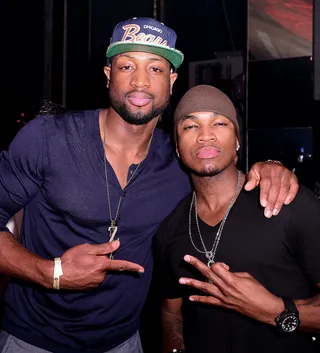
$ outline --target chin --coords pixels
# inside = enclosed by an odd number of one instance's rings
[[[195,168],[192,167],[188,167],[189,171],[193,174],[200,177],[211,177],[215,176],[220,173],[224,169],[222,169],[217,166],[212,166],[211,164],[211,166]]]
[[[198,176],[203,177],[212,177],[217,175],[221,173],[221,169],[217,168],[213,168],[211,169],[203,169],[198,171],[197,174]]]
[[[144,125],[148,123],[154,119],[154,117],[150,115],[147,116],[145,115],[141,117],[126,116],[122,116],[123,120],[132,125],[138,125],[136,126],[143,125]]]

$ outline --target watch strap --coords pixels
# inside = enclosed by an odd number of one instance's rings
[[[284,305],[286,311],[294,313],[299,314],[299,313],[296,306],[294,302],[291,298],[285,297],[281,297],[283,301]]]

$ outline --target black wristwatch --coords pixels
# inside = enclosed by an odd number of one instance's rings
[[[284,305],[285,309],[275,318],[276,326],[278,330],[278,331],[287,333],[295,331],[299,326],[300,324],[299,313],[295,304],[293,300],[289,298],[283,297],[282,298]]]

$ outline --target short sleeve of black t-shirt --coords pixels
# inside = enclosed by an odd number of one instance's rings
[[[289,207],[290,211],[288,220],[287,231],[294,259],[296,259],[304,274],[312,284],[320,284],[320,264],[319,260],[320,250],[320,202],[310,190],[302,186],[299,191],[296,198]]]

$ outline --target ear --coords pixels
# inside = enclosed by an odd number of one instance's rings
[[[240,144],[238,138],[236,138],[236,151],[239,151],[240,147]]]
[[[178,148],[177,141],[176,141],[175,145],[176,149],[176,153],[178,157],[179,159],[180,157],[180,156]]]
[[[176,80],[178,76],[178,74],[176,73],[171,72],[170,75],[170,93],[172,96],[172,91],[173,85]]]
[[[109,84],[111,75],[111,66],[105,66],[104,69],[104,73],[107,78],[107,88],[109,88]]]

